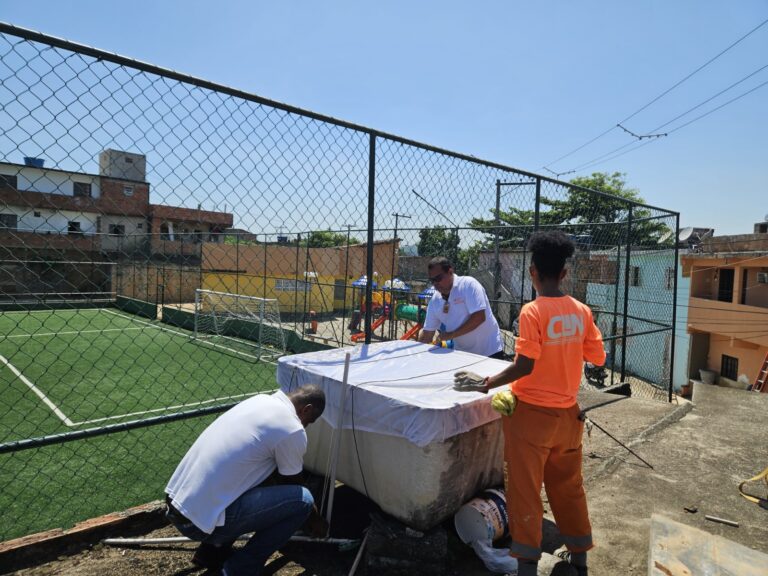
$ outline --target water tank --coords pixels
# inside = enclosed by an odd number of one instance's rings
[[[37,168],[43,168],[45,160],[41,158],[31,157],[24,157],[24,165]]]

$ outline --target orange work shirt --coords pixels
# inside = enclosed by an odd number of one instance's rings
[[[539,297],[522,307],[519,320],[519,337],[516,342],[516,352],[536,361],[532,373],[511,383],[511,391],[522,401],[536,405],[555,408],[568,408],[574,405],[581,380],[584,360],[602,366],[606,356],[600,331],[595,324],[589,307],[570,296],[552,297]]]

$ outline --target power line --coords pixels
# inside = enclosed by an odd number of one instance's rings
[[[712,58],[706,62],[689,74],[646,104],[624,119],[619,122],[622,124],[646,109],[667,94],[686,81],[713,62],[740,43],[767,23],[768,23],[768,19],[766,19]]]
[[[572,169],[565,173],[570,173],[579,171],[585,168],[609,161],[634,151],[655,141],[658,135],[652,134],[649,136],[642,136],[637,139],[612,150]],[[767,85],[768,81],[766,81],[706,112],[668,131],[665,135],[669,135],[713,113],[730,104]],[[679,119],[714,99],[768,67],[767,64],[702,102],[655,128],[651,132],[655,132]],[[613,154],[637,143],[636,146],[618,154]],[[639,144],[637,142],[644,139],[647,140]]]
[[[549,167],[581,150],[587,146],[600,139],[650,106],[712,63],[744,40],[766,24],[768,19],[766,19],[713,57],[660,94],[615,125],[607,129],[587,142],[545,165],[544,170]],[[564,172],[560,174],[570,173]]]

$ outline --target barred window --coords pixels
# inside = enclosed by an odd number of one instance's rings
[[[77,182],[73,182],[73,190],[74,196],[85,197],[91,197],[91,184],[89,183]]]
[[[109,234],[117,236],[125,236],[125,225],[121,224],[109,224]]]
[[[736,380],[738,377],[738,367],[739,363],[738,358],[733,357],[726,355],[722,355],[721,360],[721,368],[720,375],[731,380]]]
[[[630,271],[630,286],[641,286],[641,275],[639,266],[631,266]]]

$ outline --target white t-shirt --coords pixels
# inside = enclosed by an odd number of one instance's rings
[[[480,355],[489,356],[503,350],[503,342],[499,327],[491,309],[485,290],[477,280],[471,277],[454,275],[454,280],[448,300],[448,311],[445,312],[445,299],[437,290],[428,304],[423,330],[428,331],[434,331],[439,329],[441,324],[445,324],[445,330],[449,332],[456,330],[464,324],[472,313],[485,309],[485,321],[471,332],[454,338],[455,349]]]
[[[216,527],[224,525],[226,508],[246,491],[260,484],[277,469],[284,476],[299,474],[303,468],[303,459],[307,446],[307,435],[291,401],[282,391],[269,395],[257,395],[242,402],[217,418],[197,439],[177,467],[166,488],[166,493],[171,497],[173,506],[201,530],[210,534]]]

